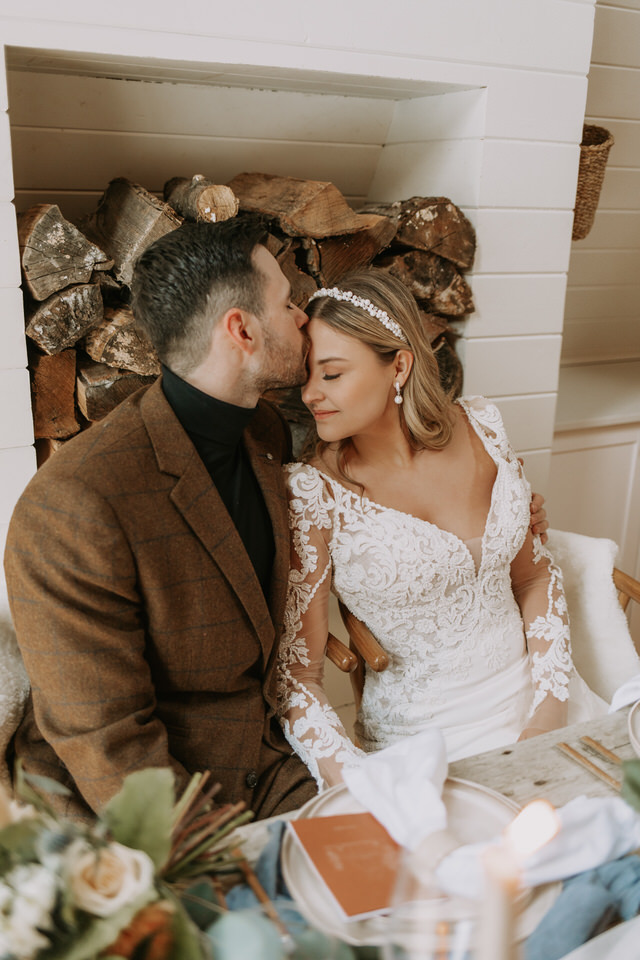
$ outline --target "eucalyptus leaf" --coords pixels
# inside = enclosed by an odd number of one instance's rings
[[[339,941],[317,930],[308,928],[295,937],[295,948],[290,960],[326,960],[330,958],[334,960],[354,960],[354,954],[346,943]]]
[[[193,924],[182,908],[178,907],[172,919],[172,931],[174,939],[174,943],[169,960],[202,960],[205,956],[203,943],[204,939],[197,927]]]
[[[57,780],[44,776],[23,771],[23,775],[26,782],[36,789],[53,794],[66,797],[71,796],[71,791]]]
[[[120,791],[105,807],[101,819],[106,824],[115,840],[126,846],[143,851],[152,859],[157,870],[161,869],[168,859],[171,847],[172,814],[175,797],[173,772],[167,768],[149,768],[128,775]]]
[[[0,830],[0,848],[8,852],[13,858],[23,862],[33,862],[39,859],[37,851],[38,847],[38,840],[42,830],[42,824],[40,820],[34,818],[13,823]]]
[[[208,928],[223,911],[218,902],[216,901],[212,884],[206,880],[199,880],[180,893],[180,901],[184,909],[199,929],[204,930]]]
[[[640,810],[640,758],[628,761],[624,761],[622,765],[623,773],[623,780],[622,784],[621,795],[626,802],[636,810]]]
[[[238,960],[243,957],[264,960],[285,960],[285,949],[276,928],[266,917],[254,910],[240,910],[227,912],[205,932],[213,947],[215,960]]]
[[[122,930],[129,926],[135,916],[143,907],[157,898],[157,893],[154,889],[150,889],[109,917],[93,919],[83,930],[75,934],[71,942],[64,943],[42,952],[40,960],[93,960],[103,950],[107,948],[115,941]]]

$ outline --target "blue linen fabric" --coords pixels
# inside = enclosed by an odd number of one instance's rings
[[[257,878],[277,910],[283,922],[294,937],[307,929],[309,925],[297,909],[284,880],[281,868],[280,851],[286,823],[282,821],[277,821],[268,825],[269,839],[258,859],[254,868]],[[239,910],[260,906],[259,900],[247,884],[238,884],[231,888],[226,895],[227,907],[231,910]]]
[[[524,960],[558,960],[605,929],[609,922],[617,917],[625,921],[637,915],[640,910],[640,856],[630,855],[610,862],[567,879],[558,898],[525,943]]]
[[[640,913],[640,856],[628,855],[565,880],[560,895],[524,944],[524,960],[558,960],[602,931],[614,919],[628,920]],[[256,875],[294,938],[310,928],[295,906],[282,875],[280,859],[281,845],[286,823],[279,821],[268,825],[269,839],[255,866]],[[259,901],[247,884],[237,884],[227,894],[227,907],[233,911],[259,906]],[[366,951],[366,956],[377,956],[377,950]]]

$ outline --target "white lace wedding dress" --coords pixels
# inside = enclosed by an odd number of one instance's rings
[[[328,701],[322,686],[328,623],[329,589],[373,632],[389,656],[389,666],[382,674],[368,670],[356,726],[357,739],[367,753],[435,724],[443,730],[449,761],[514,742],[543,702],[548,726],[554,726],[553,709],[569,700],[569,723],[605,712],[607,706],[589,690],[572,666],[568,622],[560,572],[537,537],[528,537],[528,556],[523,548],[530,524],[530,488],[508,440],[497,407],[480,397],[457,401],[498,469],[482,541],[465,543],[454,534],[404,512],[376,504],[308,464],[296,463],[285,466],[290,502],[292,565],[279,666],[279,716],[288,740],[313,773],[321,789],[341,780],[341,767],[360,762],[364,754],[353,745]]]

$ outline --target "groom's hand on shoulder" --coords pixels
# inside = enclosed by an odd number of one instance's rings
[[[548,537],[546,532],[550,526],[547,520],[547,515],[543,505],[545,500],[539,493],[533,493],[530,506],[531,517],[530,526],[533,534],[539,534],[542,544],[546,544]]]

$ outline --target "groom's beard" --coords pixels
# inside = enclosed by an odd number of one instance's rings
[[[284,341],[275,338],[270,331],[265,333],[265,342],[264,359],[261,370],[256,379],[256,385],[261,393],[267,390],[288,387],[302,386],[306,382],[308,375],[306,364],[306,360],[310,347],[310,341],[305,329],[300,329],[301,342],[298,348],[288,340]]]

